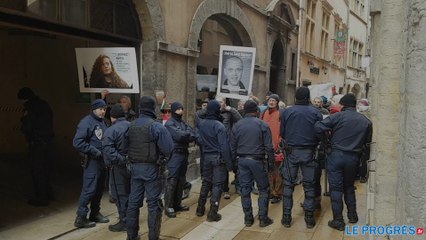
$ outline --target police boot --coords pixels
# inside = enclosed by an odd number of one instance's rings
[[[177,180],[174,178],[170,178],[167,182],[166,190],[164,198],[165,204],[165,215],[170,218],[174,218],[176,217],[176,213],[174,207],[174,195],[177,183]]]
[[[200,217],[204,215],[205,211],[205,206],[207,199],[208,194],[211,186],[205,183],[203,183],[201,187],[200,193],[198,201],[198,207],[197,205],[196,215]]]
[[[244,219],[244,223],[246,227],[250,227],[252,226],[254,222],[254,218],[252,213],[252,209],[250,209],[246,208],[248,209],[243,209],[244,211],[244,215],[245,215]]]
[[[348,212],[348,215],[349,223],[357,223],[358,221],[358,216],[356,211],[354,212]]]
[[[183,211],[189,211],[189,207],[184,205],[182,205],[182,195],[184,187],[186,180],[185,178],[180,178],[177,184],[176,194],[174,200],[174,209],[176,212]]]
[[[218,214],[218,210],[219,206],[215,205],[212,204],[210,208],[209,212],[207,216],[207,221],[210,222],[217,222],[221,220],[221,214]]]
[[[182,200],[183,200],[189,197],[190,192],[192,187],[192,184],[188,182],[185,182],[184,186],[183,187]]]
[[[155,214],[157,215],[153,216],[154,224],[154,226],[150,226],[151,222],[147,223],[149,224],[148,239],[151,240],[159,240],[161,227],[161,223],[162,217],[161,213],[159,214]]]
[[[314,200],[314,209],[317,210],[321,210],[321,197],[316,197]]]
[[[126,232],[127,230],[127,226],[125,222],[121,220],[117,223],[112,225],[109,225],[108,229],[112,232]]]
[[[343,220],[343,217],[339,218],[334,218],[334,219],[329,221],[328,224],[328,226],[335,229],[340,231],[344,231],[345,227],[345,224]]]
[[[315,222],[314,215],[313,217],[313,212],[307,211],[305,211],[305,219],[304,217],[306,224],[307,228],[310,229],[314,227],[316,223]]]
[[[273,220],[267,216],[260,216],[259,219],[259,227],[265,227],[271,225],[273,222]]]
[[[75,218],[74,226],[78,228],[88,228],[95,227],[97,223],[89,221],[86,217],[87,216],[81,216],[77,215],[76,220]]]
[[[289,228],[290,228],[291,224],[292,218],[290,214],[284,214],[282,220],[281,218],[281,223],[284,227]]]
[[[99,212],[95,213],[91,213],[89,219],[91,221],[98,223],[108,223],[109,221],[109,219],[104,216]]]

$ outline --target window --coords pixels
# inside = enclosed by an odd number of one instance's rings
[[[315,39],[314,37],[315,31],[315,20],[316,4],[317,3],[312,0],[308,0],[307,3],[306,19],[305,30],[305,51],[308,52],[313,52],[313,48],[314,44],[313,43]]]
[[[364,18],[365,10],[365,0],[352,0],[351,3],[351,10],[358,15],[363,18]]]
[[[361,64],[364,48],[363,43],[360,42],[352,38],[351,37],[350,43],[350,47],[349,66],[353,67],[354,68],[361,68]]]
[[[323,12],[322,22],[321,41],[321,55],[320,53],[321,58],[328,60],[328,51],[329,33],[329,27],[330,13],[328,12],[324,9]]]

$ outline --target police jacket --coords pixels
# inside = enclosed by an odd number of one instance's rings
[[[172,116],[165,124],[166,129],[168,130],[174,142],[175,149],[187,149],[189,143],[195,141],[195,133],[193,129],[185,122],[181,119],[181,116],[174,116],[178,114],[172,114]]]
[[[272,141],[272,136],[271,131],[267,124],[263,121],[256,117],[251,115],[246,115],[243,119],[236,123],[232,130],[231,145],[232,155],[234,159],[238,156],[243,157],[253,157],[254,159],[263,160],[266,154],[269,162],[274,162],[274,151]]]
[[[286,142],[289,146],[300,147],[315,147],[318,143],[318,139],[314,129],[314,125],[317,121],[321,121],[323,118],[319,110],[311,105],[295,105],[286,109],[282,112],[281,123],[281,136]]]
[[[342,111],[331,115],[327,118],[315,124],[315,129],[318,134],[325,133],[323,132],[331,131],[331,145],[332,149],[336,149],[344,151],[355,152],[361,152],[365,144],[371,143],[372,137],[372,123],[368,118],[361,114],[357,112],[355,108],[348,108],[344,107]]]
[[[86,154],[95,159],[100,159],[102,156],[102,144],[101,139],[102,141],[103,134],[107,128],[102,118],[97,117],[92,111],[91,113],[82,119],[79,123],[77,127],[76,133],[73,140],[73,147],[81,153]]]
[[[24,109],[25,115],[21,119],[21,130],[24,134],[28,142],[33,143],[49,143],[53,138],[53,114],[49,104],[45,101],[36,96],[29,99],[24,105]]]
[[[105,132],[102,142],[103,150],[102,149],[105,164],[108,166],[113,165],[121,164],[125,164],[127,159],[128,141],[128,130],[131,122],[126,121],[125,117],[117,119]]]
[[[160,122],[154,121],[149,130],[150,140],[156,144],[158,152],[157,154],[161,154],[167,158],[169,157],[174,148],[174,144],[169,132]],[[150,123],[152,119],[156,119],[155,113],[150,111],[142,110],[140,116],[136,120],[131,123],[137,127],[141,127],[146,125]],[[129,148],[135,143],[129,142]]]
[[[221,155],[228,169],[228,170],[232,170],[233,166],[228,138],[224,125],[220,121],[216,120],[219,119],[219,116],[214,117],[210,115],[207,115],[206,118],[201,120],[199,126],[199,135],[200,141],[203,147],[203,153],[217,153]]]

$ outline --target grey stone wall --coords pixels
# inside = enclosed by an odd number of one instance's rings
[[[369,184],[369,216],[368,223],[378,225],[397,224],[414,225],[422,228],[426,223],[426,171],[426,109],[425,105],[426,99],[426,70],[425,66],[426,54],[426,20],[424,16],[426,12],[426,2],[422,0],[387,0],[385,1],[372,1],[371,13],[372,19],[372,74],[371,78],[372,88],[372,118],[374,126],[374,139],[372,172]]]
[[[426,56],[426,2],[423,0],[412,0],[410,1],[404,1],[406,13],[404,31],[406,38],[404,44],[404,50],[403,55],[405,62],[402,63],[403,73],[401,77],[402,82],[401,87],[401,101],[403,105],[401,113],[401,170],[400,187],[399,191],[403,197],[403,201],[399,205],[403,213],[398,215],[398,219],[399,223],[412,224],[419,227],[426,225],[426,161],[426,109],[425,105],[426,99],[426,70],[425,66]]]

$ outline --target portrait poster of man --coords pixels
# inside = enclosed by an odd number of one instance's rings
[[[256,50],[255,48],[247,47],[231,46],[221,45],[220,48],[219,64],[218,87],[218,95],[228,98],[239,99],[247,99],[252,90],[252,84],[254,72],[255,54]]]
[[[134,48],[125,48],[114,47],[110,48],[75,48],[78,71],[80,92],[100,92],[105,89],[112,93],[139,93],[139,81],[137,69],[136,53]]]

